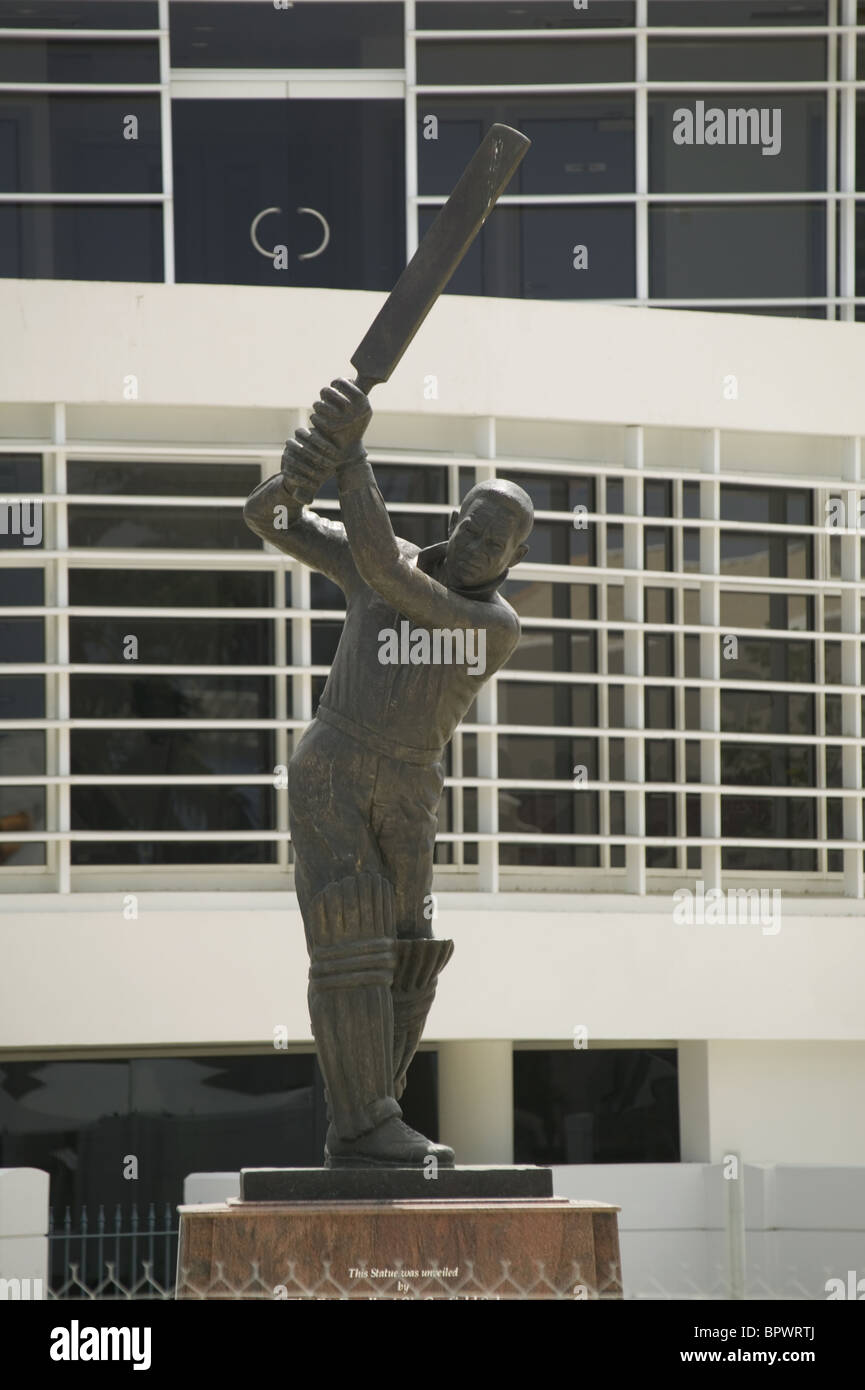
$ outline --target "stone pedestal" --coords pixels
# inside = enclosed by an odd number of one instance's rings
[[[269,1300],[370,1299],[619,1299],[622,1295],[616,1206],[547,1196],[451,1196],[439,1189],[437,1195],[264,1201],[231,1200],[216,1205],[180,1207],[177,1298]],[[460,1169],[476,1187],[491,1186],[474,1172]],[[272,1175],[260,1187],[275,1186]],[[321,1178],[309,1182],[320,1188]]]

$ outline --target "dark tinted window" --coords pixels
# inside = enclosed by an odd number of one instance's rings
[[[333,3],[327,0],[276,7],[272,0],[233,0],[172,0],[169,17],[172,67],[359,68],[403,67],[403,5],[393,3]]]
[[[635,293],[634,257],[635,225],[633,209],[625,207],[545,207],[519,208],[503,206],[485,225],[447,285],[446,293],[551,299],[631,298]],[[418,230],[422,238],[434,218],[436,209],[421,207]]]
[[[671,1049],[578,1049],[566,1050],[514,1050],[514,1158],[517,1163],[559,1164],[570,1163],[678,1162],[679,1156],[677,1053]]]
[[[18,278],[107,280],[155,282],[163,279],[163,224],[160,206],[47,204],[26,206],[0,205],[0,276]]]
[[[160,192],[162,188],[159,98],[146,94],[92,96],[20,93],[0,95],[0,180],[5,191],[28,192],[85,193]],[[134,126],[127,121],[130,114],[137,118]],[[124,132],[135,132],[135,139],[125,137]]]
[[[710,298],[819,296],[825,294],[825,214],[820,206],[799,204],[737,206],[704,204],[687,207],[672,205],[650,208],[650,292],[653,297]]]
[[[0,0],[0,27],[16,28],[117,29],[154,29],[158,27],[158,6],[155,0],[37,0]]]
[[[455,40],[419,44],[417,52],[417,74],[419,83],[476,85],[489,84],[567,83],[632,81],[634,74],[634,47],[628,41],[583,43],[561,39],[538,41],[521,39],[512,41],[462,42]]]
[[[394,100],[334,101],[174,101],[173,110],[177,275],[178,281],[390,290],[405,264],[404,118],[403,104]],[[251,235],[256,217],[264,213],[254,227],[259,246],[268,254],[281,245],[287,250],[265,255],[254,246]]]
[[[496,99],[467,96],[418,95],[418,173],[420,193],[448,195],[492,123],[498,120],[520,129],[533,143],[508,186],[507,194],[602,194],[634,190],[634,103],[631,94],[603,96],[529,96],[510,94]]]
[[[648,100],[650,187],[653,192],[712,192],[717,190],[749,192],[820,191],[825,185],[825,96],[766,91],[714,92],[703,98],[697,93],[679,93],[651,96]]]
[[[571,0],[533,0],[527,4],[513,5],[504,0],[417,0],[416,19],[419,29],[550,29],[633,26],[634,20],[634,0],[603,0],[599,3],[590,3],[578,10]]]
[[[156,42],[144,40],[140,42],[113,42],[109,40],[22,40],[0,40],[0,80],[13,82],[116,83],[126,82],[138,84],[159,83],[159,54]]]

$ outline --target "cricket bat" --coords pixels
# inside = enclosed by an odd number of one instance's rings
[[[356,383],[365,393],[388,380],[469,248],[531,145],[529,138],[505,124],[493,124],[440,211],[350,360],[357,373]],[[315,495],[308,487],[293,489],[298,500],[308,504]]]

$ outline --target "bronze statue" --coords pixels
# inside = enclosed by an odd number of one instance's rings
[[[518,615],[497,591],[509,569],[525,555],[533,520],[532,502],[520,486],[495,479],[473,487],[451,517],[448,540],[424,549],[395,536],[361,441],[372,416],[367,396],[357,384],[340,378],[322,390],[309,423],[286,444],[280,472],[254,489],[243,514],[254,533],[329,577],[346,594],[346,620],[321,701],[289,764],[289,812],[297,892],[310,956],[309,1001],[311,1023],[329,1102],[326,1167],[415,1166],[433,1157],[441,1165],[454,1165],[453,1149],[430,1141],[403,1123],[399,1100],[435,994],[437,977],[452,954],[453,942],[434,938],[425,905],[430,901],[437,813],[443,785],[443,751],[485,680],[507,660],[520,639]],[[329,521],[302,505],[335,472],[343,522]]]

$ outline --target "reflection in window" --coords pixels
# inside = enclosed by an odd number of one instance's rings
[[[540,31],[547,29],[633,27],[635,18],[634,0],[603,0],[602,5],[576,10],[571,0],[534,0],[528,5],[513,6],[482,0],[418,0],[416,10],[417,27],[422,30],[536,29]]]
[[[5,664],[41,662],[45,660],[44,630],[42,618],[0,618],[0,648]]]
[[[134,786],[72,787],[71,794],[72,830],[105,831],[106,841],[74,841],[71,848],[73,864],[101,864],[266,863],[275,861],[275,842],[241,841],[234,842],[148,841],[148,831],[251,831],[275,828],[274,813],[275,793],[270,786],[232,784],[228,786]],[[142,832],[142,841],[112,841],[111,836],[116,832]]]
[[[521,617],[549,618],[592,619],[596,618],[596,586],[587,584],[554,583],[547,581],[527,581],[513,576],[505,581],[500,591]]]
[[[540,843],[511,844],[502,842],[499,847],[499,857],[501,865],[523,865],[577,867],[596,867],[599,863],[599,847],[594,844],[558,844],[545,841],[544,836],[556,834],[596,834],[598,823],[598,793],[583,790],[575,794],[571,791],[524,791],[517,789],[501,789],[499,793],[499,828],[502,833],[521,833],[540,837]]]
[[[528,541],[528,554],[526,558],[528,563],[553,564],[593,564],[595,552],[594,529],[577,530],[570,521],[536,521]]]
[[[172,0],[169,10],[172,67],[237,68],[403,68],[403,7],[385,0],[367,0],[363,3],[293,4],[278,9],[266,0],[208,0]]]
[[[679,1141],[677,1055],[673,1049],[644,1049],[530,1050],[515,1048],[513,1060],[514,1109],[514,1162],[536,1164],[643,1162],[677,1162],[680,1156]]]
[[[632,41],[598,41],[587,45],[576,39],[463,41],[455,40],[419,43],[417,50],[417,79],[420,84],[457,85],[569,83],[629,82],[634,80],[634,50]],[[428,99],[421,94],[421,104]]]
[[[174,509],[168,506],[145,506],[129,507],[101,505],[73,504],[69,506],[69,545],[74,548],[145,549],[258,550],[263,542],[244,524],[241,507],[186,507]]]
[[[705,39],[652,39],[648,47],[648,77],[650,81],[711,82],[725,81],[744,82],[821,81],[826,77],[826,36],[806,38],[751,38],[725,39],[713,36]],[[721,93],[709,96],[706,104],[727,104],[727,94]],[[736,94],[735,105],[744,104],[743,94]],[[748,93],[748,102],[754,98]]]
[[[560,628],[546,630],[534,627],[523,627],[519,645],[509,660],[509,668],[568,672],[591,673],[597,671],[595,632],[575,633]]]
[[[812,787],[815,782],[815,751],[813,746],[797,746],[778,744],[738,744],[728,741],[721,745],[721,779],[723,783],[733,785],[799,786]]]
[[[143,775],[192,775],[247,774],[258,775],[274,767],[273,731],[266,729],[73,729],[70,736],[72,774]]]
[[[448,518],[446,514],[425,514],[406,511],[391,510],[391,519],[394,530],[397,535],[422,549],[438,544],[447,539]]]
[[[0,457],[0,488],[4,494],[10,493],[38,494],[42,489],[42,456],[38,454],[26,454],[2,453]]]
[[[70,606],[135,607],[267,608],[270,604],[271,576],[266,571],[149,569],[148,570],[72,568],[69,577]],[[256,620],[242,619],[245,624]]]
[[[648,837],[674,836],[676,832],[676,816],[675,797],[674,793],[658,792],[645,793],[646,833]],[[674,868],[676,864],[676,846],[650,846],[646,847],[646,865],[647,869]]]
[[[721,835],[728,839],[816,839],[816,804],[813,798],[756,796],[742,797],[724,795],[721,799]],[[770,846],[754,848],[727,845],[722,848],[722,869],[815,872],[817,865],[817,851]]]
[[[827,23],[827,0],[805,0],[801,3],[790,4],[790,0],[702,0],[696,5],[690,0],[648,0],[648,22],[650,26],[748,26],[777,24],[785,27],[823,25]]]
[[[158,96],[144,93],[96,96],[32,93],[0,94],[0,185],[6,191],[34,193],[156,193],[162,190],[160,109]],[[131,106],[138,121],[136,139],[125,138]],[[0,80],[41,81],[45,78],[7,77]],[[110,75],[101,80],[116,82],[125,80],[122,75]],[[19,43],[8,45],[17,53]],[[4,47],[0,40],[0,66]],[[58,224],[58,232],[71,230]],[[118,45],[126,52],[131,45]]]
[[[498,739],[499,775],[504,778],[541,781],[552,780],[572,781],[575,767],[585,767],[585,780],[594,780],[597,776],[597,740],[588,738],[574,739],[500,734]]]
[[[159,23],[157,0],[39,0],[38,6],[31,0],[2,0],[2,27],[21,29],[114,29],[121,30],[156,29]]]
[[[549,684],[508,680],[500,680],[498,687],[498,705],[499,721],[504,724],[528,724],[551,727],[586,727],[596,724],[596,692],[593,686],[585,685]]]
[[[811,493],[801,489],[761,488],[721,484],[721,520],[744,521],[768,525],[766,530],[744,531],[721,531],[721,573],[755,577],[790,578],[811,578],[813,574],[813,538],[809,535],[771,530],[773,526],[811,525],[812,509]],[[755,601],[753,597],[738,599],[747,605]],[[777,611],[772,626],[780,626]]]
[[[404,111],[397,100],[294,100],[174,100],[173,107],[175,191],[175,230],[178,281],[377,290],[390,290],[405,264]],[[249,230],[256,215],[272,206],[283,209],[261,220],[257,235],[266,252],[285,245],[285,264],[254,249]],[[309,208],[326,220],[329,241],[317,215],[297,213],[297,208]]]
[[[224,497],[236,496],[241,505],[248,493],[260,482],[260,469],[254,464],[220,463],[184,463],[176,461],[69,460],[67,476],[68,492],[73,493]]]
[[[273,664],[273,627],[269,619],[181,618],[95,618],[71,617],[70,622],[70,660],[74,663],[120,663],[127,658],[129,636],[136,638],[136,660],[146,664],[252,666]]]
[[[675,742],[671,739],[660,740],[648,738],[645,742],[645,770],[646,780],[652,782],[671,782],[675,780]]]
[[[722,625],[733,630],[762,628],[794,631],[814,630],[814,601],[812,596],[778,593],[762,593],[751,591],[722,589],[720,597],[720,620]],[[784,564],[783,550],[779,558],[779,563]],[[830,627],[831,623],[824,621],[824,626]]]
[[[805,694],[788,694],[783,692],[752,690],[743,691],[722,689],[720,693],[721,703],[721,728],[725,732],[812,734],[814,730],[814,696]],[[699,723],[690,727],[700,728]]]
[[[545,299],[632,298],[635,293],[634,263],[635,227],[633,208],[615,206],[525,207],[501,206],[480,232],[448,284],[445,293]],[[439,209],[422,205],[419,217],[419,235],[423,237]]]
[[[516,471],[498,466],[496,477],[513,481],[527,492],[536,510],[551,510],[572,513],[577,505],[584,507],[589,513],[595,510],[595,488],[593,479],[564,474]]]
[[[785,641],[772,639],[766,640],[742,637],[737,639],[735,661],[724,662],[726,638],[722,635],[719,639],[722,662],[722,677],[725,669],[737,679],[807,683],[814,681],[814,643],[807,641]]]
[[[159,56],[157,42],[149,40],[115,42],[107,39],[97,41],[68,39],[20,39],[12,41],[0,41],[0,82],[40,83],[111,83],[150,84],[159,82]],[[136,93],[132,96],[137,104],[142,94]],[[5,26],[5,20],[0,13],[0,22]]]
[[[650,295],[656,298],[803,298],[825,296],[825,211],[817,204],[754,204],[749,206],[701,204],[690,206],[667,205],[650,207]]]
[[[648,97],[650,190],[659,193],[710,193],[719,191],[748,193],[821,191],[825,187],[826,103],[825,94],[798,94],[768,90],[742,92],[679,92]],[[717,38],[709,46],[712,54],[716,53]],[[753,39],[743,44],[750,51],[754,46]],[[774,52],[777,41],[768,41]]]
[[[508,194],[592,194],[625,193],[634,191],[634,103],[632,95],[584,96],[538,96],[516,95],[491,97],[437,96],[418,99],[418,172],[420,194],[448,196],[494,120],[520,129],[532,142],[531,151],[518,167],[508,188]],[[438,123],[436,140],[424,138],[426,104],[433,104]],[[491,225],[497,222],[505,208],[500,208]],[[586,46],[592,56],[595,43]],[[580,208],[580,217],[590,209]]]
[[[0,786],[0,829],[3,833],[28,832],[46,829],[45,788],[37,786]],[[18,842],[14,840],[0,842],[0,867],[6,866],[45,865],[46,843],[24,841]]]
[[[0,205],[0,277],[23,278],[160,282],[163,278],[163,231],[161,207],[153,206],[64,204],[14,205]]]

